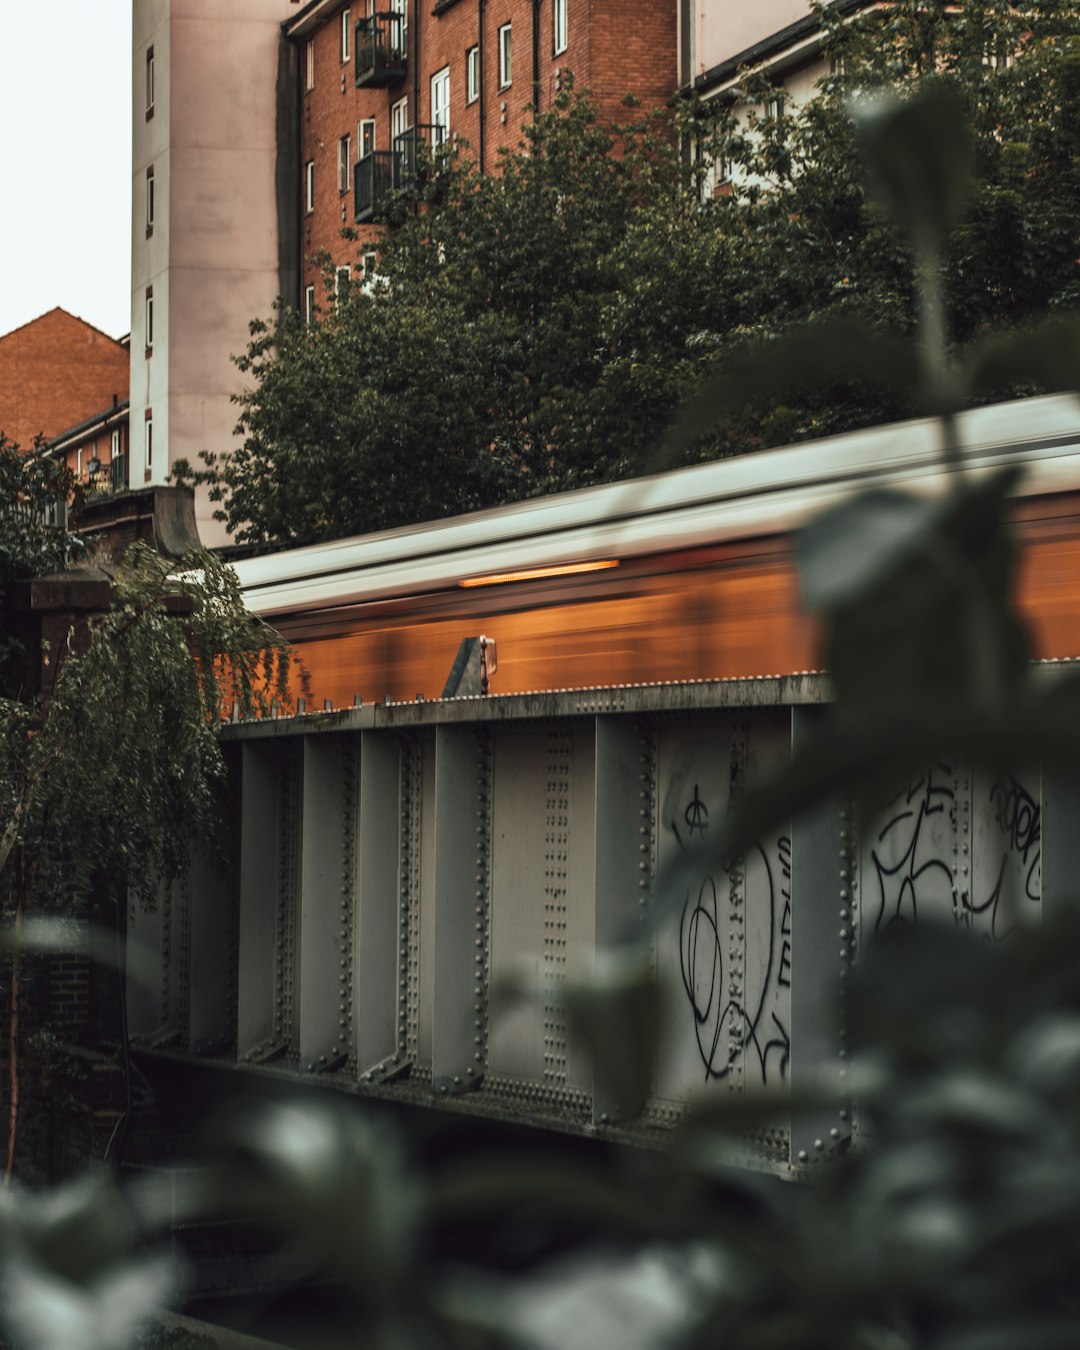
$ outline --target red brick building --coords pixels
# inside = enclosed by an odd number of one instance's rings
[[[110,495],[127,490],[130,486],[128,466],[129,404],[124,400],[85,419],[74,427],[67,429],[49,441],[48,448],[53,455],[64,462],[75,478],[85,484],[94,495]]]
[[[431,148],[444,143],[488,173],[497,167],[499,149],[517,144],[530,108],[549,106],[569,70],[578,88],[590,88],[603,114],[620,117],[623,97],[631,92],[646,106],[664,103],[675,93],[678,77],[677,7],[673,0],[408,0],[313,0],[282,25],[299,58],[294,64],[299,87],[299,246],[302,262],[299,293],[301,306],[321,298],[321,276],[310,257],[324,249],[342,267],[354,262],[358,249],[341,238],[342,227],[358,225],[362,237],[375,238],[379,231],[367,223],[385,192],[407,175],[419,142]]]
[[[129,398],[129,345],[112,338],[64,309],[56,308],[0,338],[0,433],[27,449],[38,435],[50,439]]]

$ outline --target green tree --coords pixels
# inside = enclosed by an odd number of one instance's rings
[[[1075,6],[1052,0],[978,0],[954,7],[937,0],[900,0],[844,22],[826,4],[818,5],[833,69],[814,99],[775,118],[763,113],[771,86],[760,76],[747,75],[740,92],[744,111],[693,109],[705,149],[724,157],[734,174],[729,196],[716,197],[703,210],[734,250],[725,282],[730,288],[721,322],[712,326],[710,365],[719,366],[748,343],[765,346],[790,327],[830,317],[857,319],[899,338],[913,334],[916,321],[912,247],[901,227],[866,188],[851,111],[862,93],[887,89],[909,91],[941,79],[950,86],[973,139],[971,202],[941,243],[949,346],[1075,308],[1078,298],[1077,208],[1080,203],[1080,136],[1076,114],[1080,92],[1080,23]],[[909,414],[912,402],[851,381],[825,380],[815,370],[812,383],[741,410],[699,447],[701,454],[729,453],[848,429]],[[983,396],[1030,392],[1035,383],[1001,383]]]
[[[252,343],[238,365],[254,381],[240,398],[242,446],[229,456],[212,457],[205,474],[238,541],[260,545],[297,543],[415,522],[640,470],[646,437],[635,423],[643,406],[625,407],[603,385],[610,323],[628,279],[622,244],[645,203],[666,203],[675,214],[686,210],[675,143],[648,117],[618,127],[601,124],[591,103],[566,86],[553,107],[524,127],[522,148],[503,157],[499,176],[480,176],[465,160],[430,162],[419,198],[401,195],[387,206],[393,228],[380,249],[378,278],[340,298],[310,327],[289,309],[252,326]],[[664,425],[662,408],[647,418],[653,430]]]
[[[702,373],[797,326],[827,316],[864,319],[878,330],[906,337],[915,325],[910,244],[865,190],[849,108],[853,92],[946,79],[973,127],[975,184],[971,208],[945,239],[943,263],[952,343],[1076,306],[1080,204],[1080,19],[1057,0],[976,0],[957,9],[938,0],[900,0],[848,22],[819,6],[835,70],[805,105],[767,116],[768,81],[749,72],[733,103],[685,104],[675,117],[678,134],[733,168],[730,186],[704,202],[687,184],[670,124],[647,117],[617,128],[601,122],[588,98],[565,89],[552,108],[525,125],[521,149],[504,157],[500,175],[480,177],[464,160],[442,159],[419,193],[390,202],[377,282],[353,288],[310,328],[289,310],[253,325],[253,343],[238,364],[252,382],[240,398],[242,447],[203,469],[238,540],[265,548],[394,526],[646,470],[674,409]],[[682,453],[689,459],[736,453],[906,415],[913,406],[894,391],[835,375],[745,405]],[[1030,383],[997,386],[987,396],[1031,390]]]
[[[58,666],[49,698],[30,693],[26,672],[43,654],[16,641],[4,603],[11,583],[60,570],[82,543],[62,526],[50,524],[71,486],[70,475],[47,460],[21,454],[12,443],[0,440],[0,520],[5,526],[0,556],[0,651],[5,657],[0,688],[0,900],[20,924],[24,913],[85,913],[95,874],[118,899],[128,890],[149,901],[159,886],[186,866],[194,838],[215,836],[225,772],[216,727],[235,701],[243,715],[255,715],[285,693],[291,657],[279,639],[245,612],[234,573],[213,556],[191,557],[175,577],[175,565],[141,545],[133,546],[111,578],[112,606],[90,618],[84,634],[73,625],[64,650],[43,653]],[[9,1165],[11,1173],[18,1099],[18,1061],[11,1055]],[[16,952],[11,986],[13,1045],[18,1046],[19,958]]]

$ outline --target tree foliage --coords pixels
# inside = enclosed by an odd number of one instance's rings
[[[942,243],[950,344],[1023,323],[1044,311],[1068,312],[1078,301],[1076,220],[1080,214],[1080,36],[1072,7],[1049,0],[979,0],[958,8],[931,0],[899,0],[846,23],[820,6],[833,70],[808,102],[769,116],[767,79],[748,71],[733,103],[685,101],[673,119],[639,117],[618,127],[601,119],[590,99],[565,85],[552,106],[524,125],[521,148],[504,156],[499,175],[479,176],[463,151],[430,164],[422,188],[389,201],[377,275],[335,300],[328,280],[325,311],[311,327],[288,308],[252,325],[252,343],[238,364],[251,381],[240,399],[241,447],[202,468],[237,539],[260,547],[294,544],[399,525],[637,473],[654,466],[656,446],[676,406],[704,372],[797,326],[832,316],[905,338],[915,326],[911,244],[864,186],[849,101],[863,88],[905,89],[938,79],[951,85],[974,142],[974,193]],[[909,397],[842,371],[747,402],[683,452],[689,459],[736,453],[911,413]],[[705,165],[719,157],[731,170],[728,184],[701,201]],[[1031,378],[982,390],[986,398],[1034,388]],[[701,154],[691,171],[681,161],[682,144]]]

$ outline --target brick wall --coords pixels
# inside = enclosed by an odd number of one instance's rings
[[[0,338],[0,432],[27,448],[38,434],[51,438],[110,407],[115,398],[122,402],[128,398],[129,356],[126,346],[62,309],[57,308]]]
[[[450,0],[437,6],[409,1],[408,70],[404,78],[386,88],[355,88],[355,61],[342,62],[341,21],[344,3],[332,9],[314,31],[300,36],[301,176],[298,193],[304,263],[301,289],[314,284],[320,304],[325,300],[320,272],[307,260],[325,249],[337,263],[355,262],[357,247],[341,238],[342,227],[353,224],[352,177],[343,192],[338,183],[338,147],[342,136],[350,136],[350,164],[358,157],[358,123],[374,119],[376,150],[391,149],[391,107],[407,97],[409,126],[431,122],[431,76],[448,67],[450,133],[466,156],[489,172],[497,169],[499,149],[520,143],[522,123],[533,100],[533,26],[536,22],[540,107],[550,105],[565,71],[572,70],[578,88],[592,88],[604,116],[623,117],[622,98],[632,92],[646,105],[663,104],[675,90],[677,79],[676,7],[673,0],[647,4],[640,0],[568,0],[567,49],[557,55],[553,49],[553,0]],[[474,45],[483,45],[482,99],[466,100],[466,53]],[[511,25],[512,79],[506,88],[499,83],[499,29]],[[314,163],[314,210],[306,211],[304,170],[308,162]],[[314,43],[314,86],[307,90],[305,43]],[[380,229],[362,225],[361,239],[377,239]],[[366,5],[352,1],[350,21],[366,10]],[[483,144],[481,148],[480,104],[484,107]]]

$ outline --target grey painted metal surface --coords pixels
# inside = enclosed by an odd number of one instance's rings
[[[218,860],[203,849],[198,849],[192,858],[188,890],[190,913],[190,981],[188,1034],[192,1049],[198,1053],[210,1052],[229,1044],[232,1038],[236,992],[235,981],[237,936],[235,921],[238,913],[233,905],[229,885]]]
[[[842,1074],[845,1051],[842,1042],[842,984],[856,950],[851,876],[858,848],[849,810],[841,801],[829,798],[792,822],[790,863],[793,903],[789,925],[791,1018],[790,1081],[794,1091],[816,1086]],[[804,1163],[823,1154],[850,1134],[849,1107],[841,1107],[835,1118],[800,1114],[791,1121],[791,1159]],[[820,716],[820,709],[792,709],[792,753],[798,753]]]
[[[307,738],[303,744],[302,834],[299,931],[299,1048],[301,1067],[307,1071],[321,1071],[347,1058],[352,999],[352,952],[357,745],[351,739]]]
[[[267,1052],[281,1040],[284,974],[284,954],[277,951],[278,911],[286,878],[282,869],[282,754],[274,744],[244,744],[240,777],[241,823],[238,941],[239,952],[237,1024],[237,1049],[240,1056],[253,1057]]]
[[[487,996],[489,985],[490,846],[489,833],[490,786],[490,748],[477,728],[441,726],[435,732],[435,831],[433,1024],[431,1070],[434,1092],[443,1096],[464,1092],[482,1075],[486,1059]]]
[[[355,936],[353,994],[356,1061],[361,1074],[377,1074],[399,1054],[404,1057],[408,991],[405,943],[399,943],[399,908],[407,918],[409,897],[407,861],[400,842],[410,832],[408,806],[402,802],[401,750],[393,738],[367,731],[359,735],[359,843],[356,871],[354,927]],[[352,903],[341,890],[342,913]]]
[[[769,1094],[782,1106],[791,1088],[845,1074],[844,980],[866,944],[891,923],[942,919],[992,941],[1070,897],[1078,861],[1075,791],[1025,770],[995,776],[956,759],[926,766],[861,835],[848,805],[834,800],[758,839],[742,858],[718,860],[703,849],[745,792],[783,769],[831,695],[820,675],[590,690],[378,706],[228,728],[238,759],[238,865],[231,883],[212,875],[201,858],[152,912],[128,913],[131,932],[159,953],[157,986],[132,1004],[132,1028],[145,1045],[299,1078],[314,1072],[341,1090],[423,1101],[560,1128],[655,1142],[694,1104],[717,1094]],[[559,997],[561,984],[606,947],[632,933],[643,934],[656,977],[670,998],[645,1115],[635,1122],[594,1083],[593,1068],[569,1036]],[[844,1104],[817,1119],[785,1119],[747,1142],[759,1166],[797,1171],[844,1145],[853,1129],[854,1108]],[[679,861],[685,882],[658,926],[650,919],[655,883]],[[531,1003],[510,1000],[505,986],[524,971],[539,993]]]

